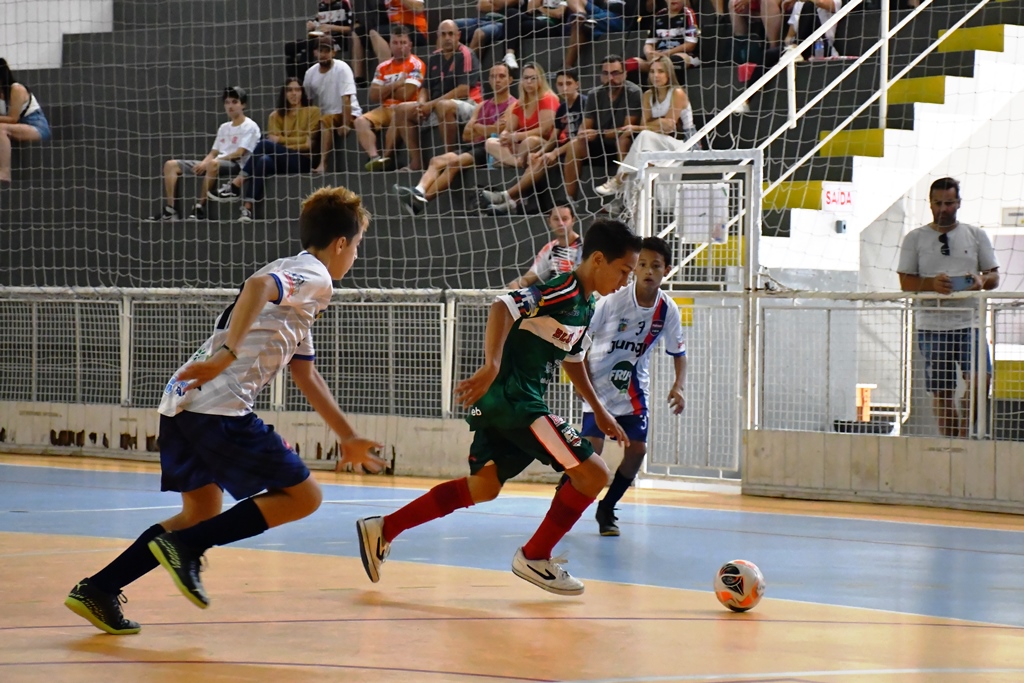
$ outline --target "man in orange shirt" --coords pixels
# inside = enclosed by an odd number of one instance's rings
[[[397,131],[391,124],[394,117],[395,106],[404,102],[416,102],[424,77],[425,65],[419,58],[411,54],[412,44],[409,35],[410,29],[397,23],[391,27],[390,46],[394,57],[381,63],[376,69],[369,93],[370,103],[380,103],[381,106],[357,118],[354,124],[360,145],[370,158],[365,167],[367,171],[381,171],[391,167]],[[378,152],[376,132],[387,128],[383,155]]]

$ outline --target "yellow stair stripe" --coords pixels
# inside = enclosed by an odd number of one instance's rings
[[[961,28],[952,36],[939,45],[937,52],[944,53],[978,50],[1004,52],[1005,25],[999,24],[989,26]],[[945,34],[947,30],[943,30],[938,33],[940,37]]]
[[[745,240],[741,237],[730,236],[728,241],[723,244],[712,244],[698,254],[691,263],[698,267],[715,267],[738,266],[744,264],[745,249],[744,248]]]
[[[828,157],[855,156],[876,157],[884,157],[884,129],[868,129],[866,130],[851,130],[841,131],[826,144],[822,148],[819,152],[819,156]],[[821,131],[819,139],[824,139],[830,131]]]
[[[693,318],[694,312],[693,308],[694,302],[694,298],[680,297],[671,297],[679,309],[680,314],[681,324],[684,327],[691,327],[693,324]]]
[[[888,104],[892,105],[916,103],[923,103],[944,104],[946,76],[929,76],[916,78],[905,78],[898,81],[888,90]]]
[[[821,203],[822,181],[787,181],[782,183],[777,187],[762,197],[762,210],[775,210],[800,208],[821,210]]]

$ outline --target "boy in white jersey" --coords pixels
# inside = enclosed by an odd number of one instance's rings
[[[96,574],[77,583],[64,605],[102,630],[115,635],[138,633],[140,625],[123,617],[119,602],[122,588],[162,564],[185,596],[204,609],[209,603],[199,577],[201,556],[207,549],[255,536],[273,527],[308,516],[320,506],[322,491],[296,452],[270,427],[251,412],[257,394],[286,365],[296,385],[341,441],[341,461],[376,472],[385,464],[371,452],[380,445],[356,435],[315,366],[311,326],[329,304],[335,281],[349,271],[370,217],[358,196],[343,187],[319,189],[303,203],[300,219],[300,240],[305,250],[298,255],[274,261],[248,278],[235,301],[217,318],[213,334],[169,380],[160,407],[161,490],[182,492],[182,512],[146,530],[127,550]],[[240,503],[221,514],[224,488]]]
[[[653,348],[665,337],[665,350],[674,360],[675,380],[668,394],[668,402],[674,413],[679,415],[685,406],[684,387],[686,366],[685,345],[678,307],[659,287],[671,262],[671,249],[665,241],[654,236],[643,240],[633,283],[598,301],[591,325],[593,345],[586,364],[595,392],[602,403],[616,418],[629,440],[624,451],[624,455],[605,496],[597,506],[596,516],[601,536],[619,536],[619,529],[616,524],[615,507],[635,478],[645,458],[648,426],[649,364]],[[590,441],[599,455],[603,451],[604,433],[596,425],[592,408],[584,401],[582,435]]]
[[[571,207],[567,205],[557,205],[549,212],[548,223],[552,234],[555,239],[545,245],[538,253],[533,263],[528,271],[508,284],[509,289],[518,289],[545,282],[561,274],[570,272],[580,265],[582,258],[583,241],[574,229],[574,215]]]

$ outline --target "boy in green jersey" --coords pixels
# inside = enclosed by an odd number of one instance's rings
[[[470,408],[469,423],[474,436],[469,455],[470,476],[441,484],[392,514],[357,520],[357,528],[363,565],[372,582],[380,581],[380,568],[390,552],[390,543],[403,531],[498,496],[505,481],[519,474],[535,459],[569,475],[569,484],[558,488],[548,513],[534,535],[514,556],[511,568],[516,575],[554,594],[581,595],[585,586],[563,569],[564,558],[550,558],[554,546],[568,532],[609,481],[608,466],[563,418],[552,414],[545,401],[547,383],[563,360],[565,372],[583,398],[594,408],[596,424],[610,437],[628,444],[622,429],[599,401],[582,364],[590,341],[587,331],[594,309],[594,294],[608,295],[625,285],[636,264],[642,241],[624,223],[599,219],[585,234],[582,263],[576,270],[549,281],[501,296],[491,306],[486,331],[484,365],[455,389],[459,403]]]

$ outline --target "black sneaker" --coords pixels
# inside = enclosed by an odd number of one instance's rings
[[[175,221],[180,220],[180,216],[177,211],[177,210],[170,206],[164,205],[160,211],[153,215],[147,217],[146,220],[151,222],[166,221]]]
[[[138,623],[125,618],[120,607],[121,602],[127,603],[127,598],[121,593],[114,595],[102,591],[91,584],[89,579],[85,578],[80,581],[69,593],[64,603],[67,608],[88,621],[99,629],[113,635],[125,635],[138,633],[141,628]]]
[[[207,213],[204,205],[200,204],[196,204],[192,210],[188,217],[189,220],[203,220],[207,219]]]
[[[231,202],[239,199],[241,195],[241,190],[232,183],[227,183],[219,189],[215,191],[208,191],[207,195],[209,199],[219,202]]]
[[[209,604],[209,599],[203,587],[200,577],[202,554],[179,542],[173,533],[166,533],[149,542],[148,547],[161,566],[169,572],[175,584],[186,598],[199,607],[205,609]]]
[[[415,217],[423,213],[425,208],[426,199],[413,188],[405,187],[397,184],[393,186],[393,190],[398,197],[403,210],[410,216]]]
[[[608,509],[599,504],[596,511],[595,517],[599,526],[599,532],[601,536],[620,536],[620,531],[616,523],[617,519],[614,513],[614,508]]]

